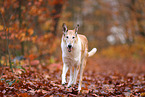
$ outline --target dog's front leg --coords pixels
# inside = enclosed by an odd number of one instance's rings
[[[77,78],[80,66],[75,66],[74,69],[74,77],[73,81],[74,79],[73,84],[76,84],[77,80]]]
[[[66,84],[66,74],[68,70],[68,67],[64,62],[63,66],[62,79],[62,85]]]
[[[69,82],[67,87],[69,88],[69,86],[70,88],[73,83],[73,77],[72,66],[70,66],[70,77]]]

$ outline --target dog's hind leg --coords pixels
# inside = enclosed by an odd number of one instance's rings
[[[63,66],[62,79],[62,85],[66,84],[66,74],[68,70],[69,67],[64,63]]]
[[[83,60],[80,66],[80,77],[79,81],[78,90],[80,92],[82,84],[82,81],[84,69],[86,64],[86,60],[83,59]]]

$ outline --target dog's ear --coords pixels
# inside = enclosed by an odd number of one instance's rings
[[[75,30],[76,36],[78,31],[79,25],[78,23],[75,29]]]
[[[67,24],[63,23],[62,27],[64,35],[66,34],[68,30],[66,25]]]

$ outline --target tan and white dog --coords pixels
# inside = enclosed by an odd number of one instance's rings
[[[63,34],[61,43],[62,55],[63,64],[62,79],[62,83],[63,85],[66,84],[66,74],[69,68],[70,70],[70,78],[67,86],[70,87],[71,87],[72,84],[76,84],[77,80],[77,76],[80,68],[80,77],[79,81],[78,90],[80,93],[82,82],[83,72],[86,64],[87,58],[88,57],[89,57],[95,54],[97,50],[98,49],[94,48],[89,52],[88,51],[88,42],[87,38],[83,35],[77,34],[78,29],[79,25],[77,25],[77,27],[73,30],[68,30],[66,25],[64,23],[63,26]]]

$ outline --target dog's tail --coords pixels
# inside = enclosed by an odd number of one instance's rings
[[[98,48],[94,48],[89,52],[88,53],[88,57],[90,57],[94,55],[96,53],[97,49]]]

